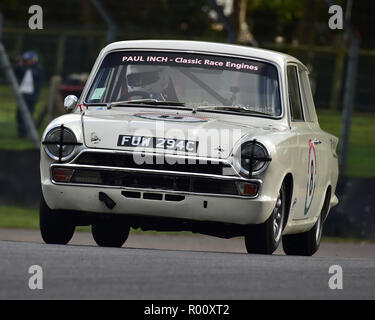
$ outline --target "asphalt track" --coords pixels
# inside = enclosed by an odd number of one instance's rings
[[[312,257],[284,256],[280,250],[271,256],[245,254],[242,239],[225,240],[211,237],[140,234],[131,234],[124,248],[103,248],[95,246],[89,233],[77,233],[73,239],[72,244],[67,246],[50,245],[42,244],[38,231],[0,229],[0,290],[0,299],[160,299],[164,300],[177,299],[199,300],[204,299],[236,300],[259,299],[375,299],[375,244],[323,243],[320,252]],[[31,276],[28,272],[30,265],[40,265],[43,271],[43,290],[31,290],[28,285]],[[332,265],[341,266],[343,273],[342,289],[331,290],[328,284],[331,276],[329,270]]]

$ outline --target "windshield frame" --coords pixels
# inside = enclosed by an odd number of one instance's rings
[[[153,48],[138,48],[122,48],[110,50],[104,54],[102,56],[95,64],[96,68],[94,72],[90,77],[90,82],[87,83],[82,94],[83,104],[91,105],[86,102],[92,86],[96,78],[102,64],[105,58],[112,53],[129,51],[132,52],[155,52],[178,53],[199,54],[216,56],[237,58],[241,59],[257,61],[258,62],[270,64],[276,68],[277,72],[278,86],[281,111],[279,116],[269,115],[264,115],[232,111],[216,110],[204,110],[204,112],[209,112],[234,115],[266,118],[275,119],[283,119],[286,113],[284,101],[284,84],[282,74],[282,67],[274,61],[257,57],[252,57],[243,55],[229,54],[218,52],[199,50],[189,50]],[[171,109],[182,110],[180,109],[192,110],[192,107],[185,106],[185,107],[162,106],[163,109]],[[135,104],[134,107],[151,108],[159,108],[157,105]]]

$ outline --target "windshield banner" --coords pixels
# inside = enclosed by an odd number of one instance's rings
[[[103,63],[103,67],[111,67],[124,64],[161,65],[183,67],[192,67],[225,70],[237,71],[255,73],[262,73],[271,74],[270,69],[274,71],[276,77],[277,72],[273,66],[267,63],[265,63],[248,59],[241,59],[232,57],[196,54],[189,54],[173,52],[144,52],[124,51],[110,54],[106,57]]]

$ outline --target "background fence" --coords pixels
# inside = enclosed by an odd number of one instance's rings
[[[5,29],[3,33],[3,41],[9,55],[15,61],[25,50],[34,50],[38,53],[40,62],[45,72],[45,87],[50,79],[53,75],[59,74],[65,78],[67,74],[89,72],[99,52],[105,46],[106,32],[94,32],[55,30],[43,31],[36,34],[28,29]],[[261,47],[288,53],[298,58],[310,68],[314,91],[314,96],[317,107],[325,109],[330,108],[340,110],[343,92],[343,82],[345,78],[347,50],[331,47],[280,45],[274,43],[266,42],[261,44]],[[354,110],[375,112],[375,50],[361,50],[359,56],[358,75]],[[136,39],[138,35],[120,34],[117,38],[123,40]],[[162,35],[152,34],[154,38],[182,38],[176,35]],[[3,74],[0,74],[0,84],[5,85]],[[210,40],[204,38],[200,40]]]

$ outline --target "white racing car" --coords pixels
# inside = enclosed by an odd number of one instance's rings
[[[42,196],[40,210],[40,228],[45,243],[67,244],[70,240],[77,225],[92,225],[92,233],[97,245],[120,247],[126,241],[131,227],[146,230],[174,231],[185,230],[227,238],[243,235],[248,253],[272,254],[281,242],[286,254],[301,255],[313,255],[319,247],[323,224],[331,207],[338,203],[335,191],[338,177],[337,138],[323,131],[319,126],[309,82],[307,68],[297,59],[281,53],[239,46],[201,42],[179,41],[124,41],[110,44],[101,51],[80,98],[69,96],[65,99],[65,107],[69,113],[53,120],[47,127],[42,137],[41,166]]]

